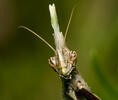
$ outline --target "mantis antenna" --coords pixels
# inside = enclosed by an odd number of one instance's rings
[[[27,30],[32,33],[40,39],[47,45],[56,53],[56,51],[48,42],[35,32],[28,28],[24,26],[20,26],[17,28],[22,28]]]
[[[74,10],[76,6],[74,6],[71,12],[71,13],[67,26],[65,33],[65,37],[64,35],[65,39],[66,40],[67,35],[70,24],[73,14]]]

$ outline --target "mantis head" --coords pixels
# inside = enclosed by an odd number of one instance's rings
[[[54,30],[54,35],[53,33],[56,49],[55,55],[54,57],[50,57],[49,62],[49,64],[53,67],[56,72],[58,72],[59,75],[67,78],[70,77],[70,74],[75,67],[75,65],[77,57],[77,53],[75,51],[71,51],[66,47],[65,38],[62,33],[63,32],[60,32],[58,21],[56,11],[54,3],[53,5],[49,5],[49,9],[51,18],[51,22],[53,30]]]

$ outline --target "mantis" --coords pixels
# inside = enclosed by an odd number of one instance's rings
[[[91,92],[87,84],[82,77],[79,72],[77,66],[77,55],[76,51],[69,50],[69,49],[66,45],[66,38],[69,27],[71,21],[74,8],[73,7],[72,12],[66,29],[65,36],[64,36],[60,30],[57,17],[55,5],[53,4],[48,6],[50,7],[49,8],[51,20],[51,24],[54,31],[53,35],[54,37],[55,44],[55,48],[50,45],[49,43],[36,33],[28,28],[24,26],[20,26],[19,28],[23,28],[29,31],[35,35],[51,48],[54,52],[55,56],[54,57],[50,57],[48,61],[49,61],[49,65],[53,68],[55,72],[57,72],[62,81],[63,89],[63,94],[65,99],[68,100],[80,100],[82,99],[81,96],[84,97],[84,100],[101,100],[98,97]]]

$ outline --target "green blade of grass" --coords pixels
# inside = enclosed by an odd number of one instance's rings
[[[92,51],[91,56],[92,67],[97,76],[98,79],[104,89],[104,91],[105,89],[107,93],[111,96],[112,100],[118,100],[118,95],[116,91],[113,87],[108,81],[104,74],[102,73],[100,69],[100,65],[98,61],[97,51],[96,53],[96,51]],[[110,98],[110,100],[111,100],[111,99]]]

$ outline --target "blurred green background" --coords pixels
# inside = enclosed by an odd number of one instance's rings
[[[78,66],[81,73],[84,78],[90,87],[92,91],[104,100],[118,100],[118,1],[116,0],[48,0],[0,0],[0,100],[62,100],[62,95],[61,82],[57,74],[49,67],[48,62],[48,58],[54,55],[53,51],[40,40],[35,36],[29,32],[23,29],[16,28],[20,25],[25,25],[39,34],[45,39],[52,45],[54,46],[54,43],[52,34],[53,32],[50,21],[49,8],[48,9],[49,4],[55,3],[57,11],[60,27],[61,31],[64,33],[67,25],[72,8],[77,5],[75,10],[73,16],[70,26],[67,38],[67,45],[70,49],[78,51]]]

